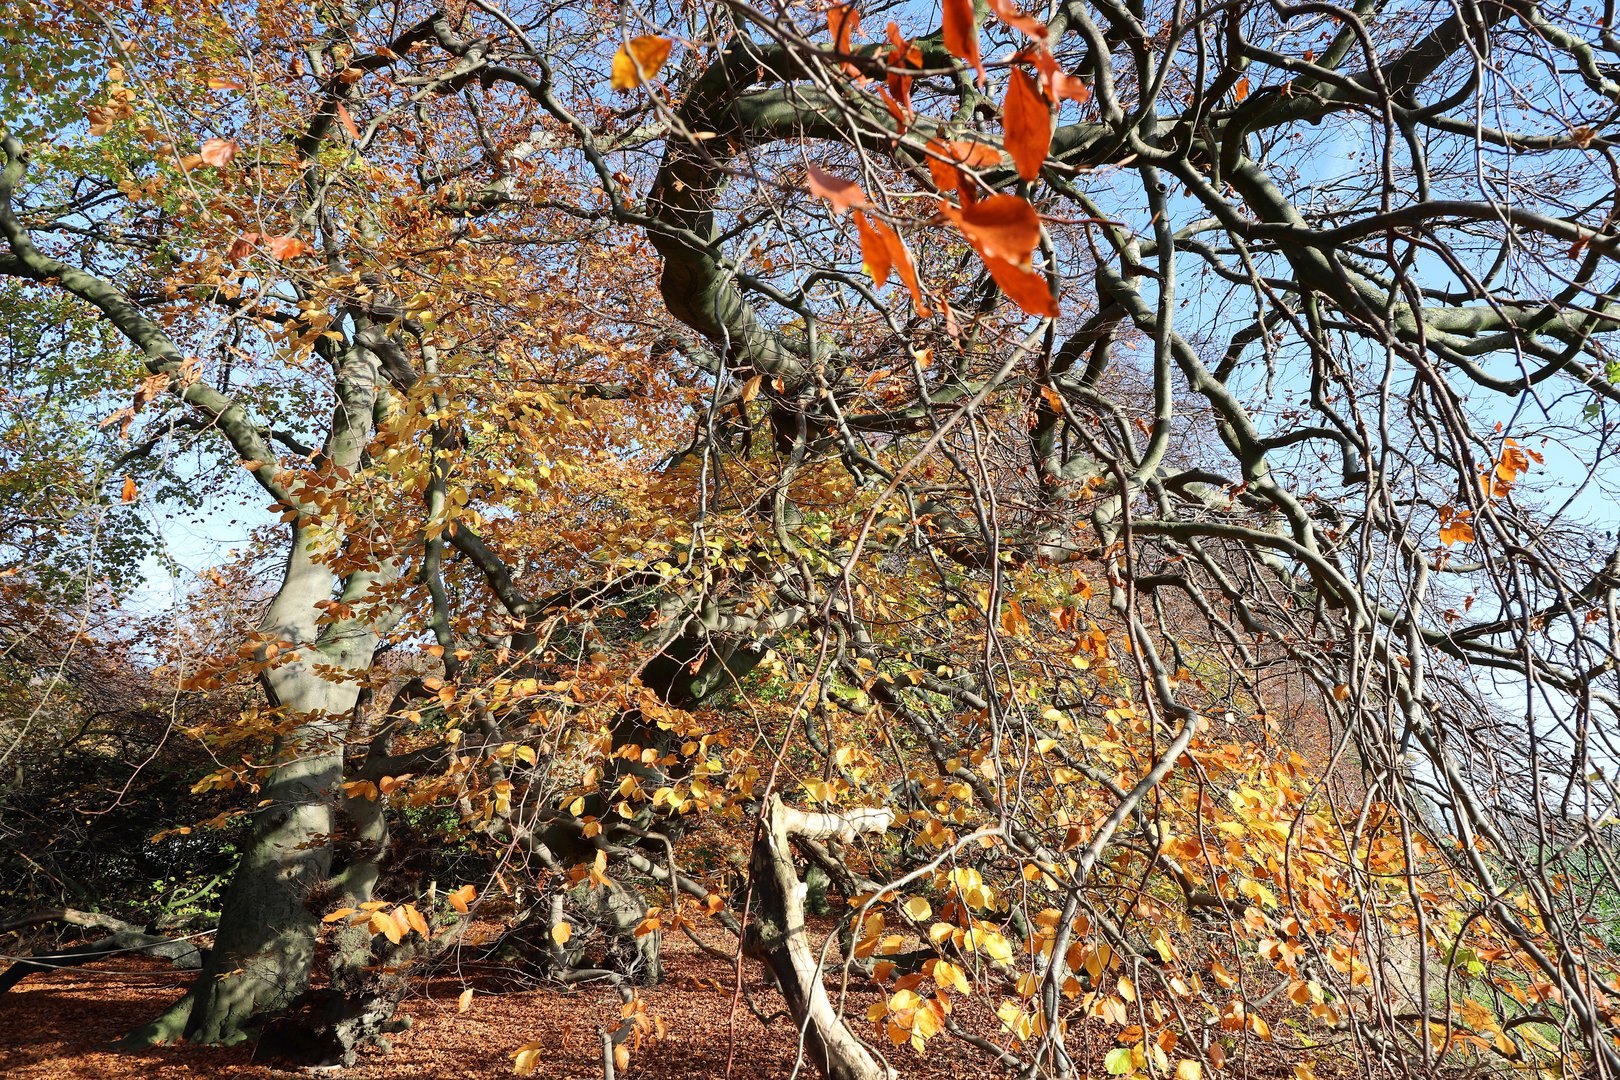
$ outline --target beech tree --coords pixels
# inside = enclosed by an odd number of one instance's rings
[[[402,806],[451,805],[468,834],[521,860],[535,898],[510,929],[548,979],[611,982],[626,1002],[607,1054],[620,1067],[652,1027],[636,985],[657,980],[660,932],[713,918],[775,976],[813,1067],[838,1079],[896,1075],[935,1038],[958,1039],[1018,1075],[1212,1075],[1274,1039],[1310,1074],[1309,1046],[1333,1037],[1369,1076],[1476,1068],[1606,1076],[1620,1071],[1612,926],[1617,567],[1609,499],[1619,370],[1607,347],[1620,200],[1610,140],[1620,93],[1613,14],[1554,4],[1055,2],[1031,12],[1014,4],[555,7],[517,2],[188,5],[118,0],[95,10],[32,4],[18,23],[39,56],[79,57],[72,80],[7,63],[0,272],[115,327],[147,365],[117,422],[137,459],[181,439],[225,448],[285,525],[285,572],[258,630],[189,683],[255,675],[265,706],[205,732],[227,764],[200,783],[251,795],[253,830],[196,986],[134,1041],[232,1042],[275,1024],[322,1062],[386,1033],[409,966],[447,947],[486,883],[379,893],[390,816]],[[685,864],[693,822],[740,821],[751,864],[738,890]],[[805,921],[805,877],[814,874],[839,897],[838,931],[822,940]],[[855,965],[885,988],[864,1013],[835,989]],[[335,939],[328,989],[308,990],[320,936]],[[980,1030],[952,1011],[979,998],[1000,1026]],[[374,663],[385,645],[417,658],[405,678]],[[544,1062],[535,1044],[513,1049],[520,1073]]]

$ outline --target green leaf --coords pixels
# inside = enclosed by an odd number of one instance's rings
[[[1133,1071],[1133,1056],[1130,1047],[1120,1047],[1111,1051],[1106,1055],[1104,1063],[1109,1075],[1124,1075]]]

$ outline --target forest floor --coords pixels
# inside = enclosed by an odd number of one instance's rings
[[[130,957],[83,968],[30,977],[0,999],[0,1076],[8,1080],[59,1080],[84,1077],[111,1080],[185,1080],[221,1076],[269,1080],[314,1074],[252,1062],[252,1046],[223,1049],[179,1046],[127,1052],[111,1048],[112,1041],[150,1019],[181,994],[190,976],[143,957]],[[490,976],[468,969],[431,979],[402,1008],[415,1021],[388,1053],[370,1052],[342,1080],[446,1080],[513,1076],[513,1054],[525,1043],[540,1043],[544,1049],[535,1075],[543,1080],[587,1080],[601,1076],[599,1029],[617,1022],[620,999],[606,987],[565,994],[551,989],[505,990]],[[784,1017],[764,1026],[743,1002],[733,1009],[735,969],[676,934],[665,939],[666,979],[661,985],[641,991],[649,1016],[663,1019],[665,1039],[644,1041],[620,1080],[705,1080],[727,1076],[738,1080],[784,1080],[793,1074],[798,1032]],[[899,1075],[920,1080],[960,1080],[1008,1076],[982,1052],[943,1035],[931,1041],[922,1057],[908,1047],[884,1047]],[[1303,1053],[1270,1044],[1233,1055],[1222,1075],[1257,1080],[1292,1078]],[[846,1010],[862,1037],[875,1034],[863,1013],[880,995],[871,982],[851,980]],[[761,981],[757,964],[743,968],[748,991],[767,1016],[781,1006],[781,999]],[[954,1018],[984,1035],[994,1034],[994,1017],[967,1001]],[[1071,1036],[1071,1052],[1098,1065],[1111,1043]],[[1326,1080],[1340,1072],[1318,1055],[1315,1075]],[[458,1013],[458,998],[470,986],[474,992],[468,1012]],[[718,935],[710,944],[727,949],[730,940]],[[808,1061],[798,1076],[816,1080]]]

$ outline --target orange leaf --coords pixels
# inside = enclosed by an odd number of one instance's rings
[[[468,912],[470,904],[475,898],[477,894],[476,888],[469,883],[447,894],[447,899],[453,909],[464,914]]]
[[[628,91],[640,86],[645,80],[654,77],[668,59],[673,45],[671,40],[662,37],[649,35],[637,37],[620,47],[612,61],[611,85],[615,90]]]
[[[343,103],[339,102],[336,107],[336,114],[344,129],[352,141],[358,142],[360,138],[360,131],[355,122]]]
[[[923,64],[922,49],[903,38],[896,23],[892,21],[887,25],[887,37],[893,47],[885,58],[885,66],[891,69],[921,68]],[[887,76],[887,89],[900,113],[895,116],[903,124],[912,110],[911,101],[912,76],[905,74],[898,70],[890,70]]]
[[[234,240],[227,251],[227,258],[234,262],[242,261],[252,254],[255,244],[260,240],[260,233],[246,233]]]
[[[948,203],[940,203],[943,214],[956,225],[980,254],[987,259],[1001,259],[1022,267],[1028,267],[1040,236],[1039,218],[1033,206],[1025,199],[1009,194],[997,194],[960,210]]]
[[[897,268],[901,278],[911,294],[918,315],[926,317],[930,312],[923,295],[914,261],[902,238],[892,227],[878,219],[872,218],[866,221],[866,225],[881,243],[887,256],[887,268]],[[867,241],[864,228],[862,232],[863,258],[869,273],[877,280],[876,267],[866,249]],[[887,281],[887,271],[882,280]],[[866,215],[858,215],[858,220]]]
[[[864,213],[856,212],[853,216],[858,229],[864,269],[878,287],[886,284],[890,277],[892,268],[892,260],[886,240]]]
[[[1003,105],[1004,143],[1017,168],[1019,175],[1028,182],[1036,179],[1047,157],[1051,139],[1051,119],[1048,104],[1041,96],[1032,79],[1021,68],[1011,70],[1006,98]]]
[[[1235,85],[1233,89],[1233,97],[1236,102],[1241,102],[1250,94],[1250,81],[1248,77],[1244,75]]]
[[[1043,47],[1021,53],[1015,59],[1033,63],[1038,73],[1041,87],[1049,100],[1056,102],[1071,100],[1082,104],[1091,99],[1091,91],[1083,81],[1062,71],[1050,51]]]
[[[1472,542],[1475,538],[1474,529],[1468,521],[1458,520],[1443,526],[1439,529],[1439,540],[1448,547],[1459,542],[1463,543]]]
[[[837,4],[828,8],[826,13],[828,25],[837,52],[847,54],[852,51],[852,35],[859,30],[859,14],[853,1]]]
[[[813,164],[808,168],[807,187],[812,195],[826,200],[836,217],[841,216],[847,209],[867,205],[866,196],[858,183],[830,175]]]
[[[330,923],[342,920],[355,913],[356,909],[352,907],[345,907],[336,910],[323,918],[323,923]]]
[[[125,505],[133,502],[137,495],[137,488],[135,482],[131,477],[126,476],[123,481],[121,495],[121,500]]]
[[[1032,38],[1043,41],[1048,37],[1048,28],[1036,18],[1022,11],[1009,0],[989,0],[989,8],[1001,22],[1022,32]]]
[[[948,51],[966,62],[976,70],[978,83],[982,86],[985,82],[986,74],[980,52],[973,0],[943,0],[943,12],[942,31],[943,42]]]
[[[243,89],[243,84],[239,81],[234,79],[223,77],[211,77],[206,80],[206,85],[211,89],[221,90],[223,89],[236,90]]]
[[[930,141],[927,145],[929,170],[936,187],[942,190],[955,189],[965,205],[973,201],[974,189],[962,166],[975,169],[988,168],[999,164],[1001,160],[1000,152],[987,144],[964,140],[956,140],[945,143]]]
[[[1020,265],[992,256],[985,256],[985,263],[994,281],[1009,298],[1028,314],[1048,318],[1055,318],[1059,313],[1059,306],[1044,275]]]
[[[239,146],[235,141],[216,138],[210,138],[202,143],[199,156],[202,162],[217,168],[222,168],[226,166],[232,161],[239,151]]]
[[[470,1008],[473,997],[473,988],[467,987],[461,993],[458,998],[457,1012],[461,1013],[466,1013]]]
[[[309,246],[303,239],[293,236],[276,236],[264,238],[264,246],[271,256],[278,261],[286,261],[306,253],[310,250]]]

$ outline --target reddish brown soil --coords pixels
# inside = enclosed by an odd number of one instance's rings
[[[188,976],[141,957],[30,978],[0,998],[0,1076],[8,1080],[57,1080],[92,1077],[113,1080],[190,1080],[227,1075],[255,1080],[313,1075],[251,1062],[252,1047],[222,1049],[179,1046],[140,1051],[115,1051],[108,1044],[152,1017],[183,992]],[[536,1074],[544,1080],[585,1080],[602,1076],[598,1028],[618,1022],[619,999],[612,991],[592,989],[566,995],[550,989],[500,992],[489,976],[471,971],[435,978],[403,1006],[415,1026],[396,1037],[391,1053],[369,1053],[343,1080],[443,1079],[513,1077],[512,1053],[523,1044],[537,1041],[546,1048]],[[734,1046],[733,1080],[782,1080],[792,1074],[797,1030],[783,1018],[765,1027],[742,1005],[731,1028],[733,969],[677,936],[666,939],[667,981],[642,993],[650,1016],[662,1017],[668,1035],[663,1041],[645,1041],[622,1076],[623,1080],[704,1080],[726,1076],[728,1056]],[[940,1035],[921,1058],[908,1047],[886,1048],[892,1063],[903,1077],[936,1080],[1007,1076],[981,1052]],[[1292,1055],[1273,1045],[1225,1076],[1292,1076]],[[877,989],[865,982],[852,985],[846,1009],[863,1037],[874,1031],[862,1018]],[[768,1014],[780,1008],[782,1000],[763,985],[752,963],[744,971],[756,1003]],[[963,1008],[957,1018],[978,1032],[994,1031],[994,1021],[980,1009]],[[470,1010],[457,1013],[458,995],[469,985],[475,990]],[[1106,1045],[1073,1047],[1086,1058],[1100,1059]],[[817,1080],[807,1061],[799,1076]]]

